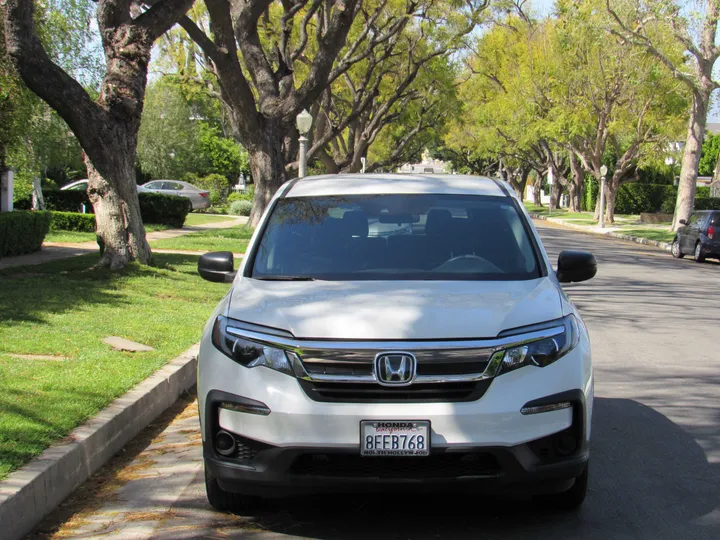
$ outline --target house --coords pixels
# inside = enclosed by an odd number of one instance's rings
[[[422,158],[420,163],[407,163],[398,168],[396,172],[401,173],[419,173],[436,174],[451,173],[451,165],[443,161],[431,158],[427,150],[423,152]]]

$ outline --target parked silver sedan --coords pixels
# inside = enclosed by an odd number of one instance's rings
[[[152,192],[173,195],[183,196],[189,198],[192,204],[193,210],[197,209],[208,208],[210,205],[209,192],[201,189],[187,182],[172,180],[154,180],[138,187],[138,191],[143,192]]]

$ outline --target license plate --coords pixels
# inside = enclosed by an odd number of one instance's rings
[[[366,456],[427,456],[430,452],[430,421],[361,421],[360,426],[361,443],[360,445],[361,455]]]

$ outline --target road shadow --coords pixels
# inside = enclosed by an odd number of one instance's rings
[[[583,507],[574,513],[553,512],[527,497],[488,498],[466,493],[425,495],[412,493],[400,495],[376,494],[319,496],[265,501],[259,509],[231,519],[210,511],[199,484],[194,491],[195,497],[182,500],[172,508],[179,512],[203,512],[205,522],[194,532],[213,537],[243,538],[260,537],[266,532],[318,539],[499,538],[667,539],[688,538],[720,538],[720,523],[716,508],[720,495],[720,466],[708,462],[704,451],[686,431],[655,410],[633,400],[598,398],[595,403],[589,494]],[[179,529],[164,532],[182,535]],[[203,482],[200,473],[194,483]],[[157,537],[166,537],[159,531]]]

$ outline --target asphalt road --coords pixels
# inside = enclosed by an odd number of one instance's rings
[[[271,503],[244,516],[231,516],[211,511],[205,498],[195,405],[191,402],[178,404],[173,414],[160,421],[41,527],[37,537],[85,538],[109,535],[115,538],[254,538],[306,537],[326,539],[409,538],[531,538],[636,539],[720,538],[720,263],[695,264],[692,260],[675,260],[660,250],[537,224],[553,260],[561,249],[592,250],[599,262],[598,276],[589,282],[567,286],[567,292],[580,309],[591,334],[595,362],[596,394],[589,495],[580,511],[573,514],[550,513],[525,500],[502,500],[460,496],[417,496],[371,498],[354,496],[308,498]]]

